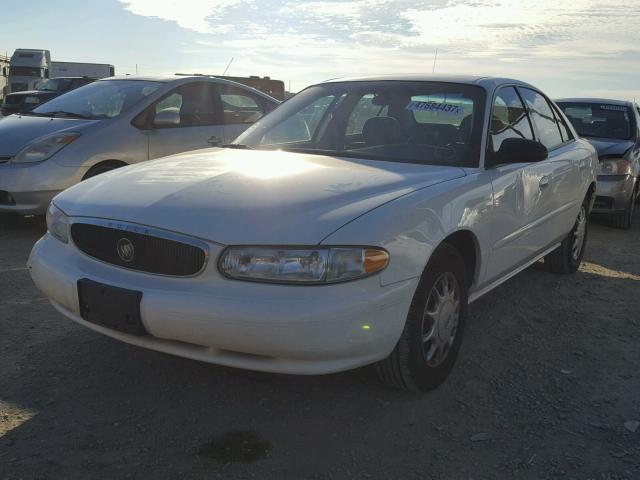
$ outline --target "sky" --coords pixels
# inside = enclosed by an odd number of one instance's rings
[[[11,12],[11,21],[4,22],[0,31],[0,52],[10,54],[17,48],[49,48],[53,60],[110,63],[115,65],[117,73],[157,74],[188,73],[222,74],[233,57],[228,74],[240,76],[259,75],[284,80],[293,92],[329,78],[375,74],[430,73],[435,65],[435,72],[506,76],[528,81],[554,97],[575,96],[596,96],[640,100],[640,0],[338,0],[302,1],[278,0],[33,0],[2,0],[3,12]]]

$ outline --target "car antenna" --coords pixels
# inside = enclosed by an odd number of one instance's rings
[[[223,76],[225,76],[230,67],[234,60],[234,57],[232,57],[229,62],[227,66],[222,75]]]
[[[432,73],[435,73],[437,59],[438,57],[438,48],[436,48],[435,53],[434,60],[433,64]]]

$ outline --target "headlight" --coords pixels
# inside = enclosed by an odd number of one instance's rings
[[[46,160],[63,148],[77,139],[81,135],[78,133],[65,133],[61,134],[58,134],[47,137],[29,145],[19,152],[12,160],[13,163],[19,163],[38,162]]]
[[[228,247],[219,260],[219,268],[222,274],[233,279],[279,283],[322,284],[346,281],[365,277],[383,270],[388,265],[389,255],[383,249],[363,247],[294,247],[290,248],[264,247]]]
[[[38,97],[28,96],[27,96],[24,101],[24,103],[29,104],[36,104],[40,103],[40,99]]]
[[[52,201],[50,204],[46,214],[46,218],[47,228],[50,234],[59,240],[64,243],[68,243],[69,222],[67,215],[55,206]]]
[[[600,161],[599,173],[605,175],[627,175],[631,173],[631,164],[628,160],[621,158],[616,159],[606,159]]]

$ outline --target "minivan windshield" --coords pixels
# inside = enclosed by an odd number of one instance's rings
[[[478,167],[485,95],[484,89],[469,84],[423,81],[353,81],[327,83],[310,87],[287,101],[236,139],[229,148],[277,149],[307,153],[398,162],[474,167]]]
[[[33,110],[32,114],[44,116],[53,116],[61,114],[67,116],[75,116],[79,118],[104,119],[116,117],[129,109],[146,97],[157,90],[163,84],[159,82],[136,80],[110,80],[106,81],[98,81],[71,91],[53,99]]]
[[[623,105],[613,105],[601,103],[571,102],[559,102],[558,105],[569,119],[580,136],[587,137],[626,140],[632,138],[632,132],[634,127],[631,119],[633,115],[630,109]]]

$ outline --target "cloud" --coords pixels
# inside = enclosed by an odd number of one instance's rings
[[[216,30],[210,21],[211,17],[228,7],[243,3],[244,0],[119,0],[125,7],[129,11],[137,15],[156,18],[168,21],[174,21],[181,27],[201,33],[211,33]]]
[[[435,49],[439,50],[438,71],[458,73],[484,73],[517,77],[549,84],[551,78],[570,86],[582,82],[584,74],[600,83],[587,86],[591,90],[619,90],[627,94],[640,91],[640,79],[627,78],[623,86],[615,79],[616,71],[633,71],[640,55],[640,0],[573,0],[569,2],[546,0],[316,0],[309,1],[271,0],[119,0],[131,13],[175,22],[185,29],[204,35],[202,44],[196,47],[201,57],[235,57],[234,70],[236,74],[248,74],[260,69],[270,75],[291,78],[301,83],[314,82],[331,77],[375,73],[417,73],[431,70]],[[205,43],[212,45],[207,52]]]

